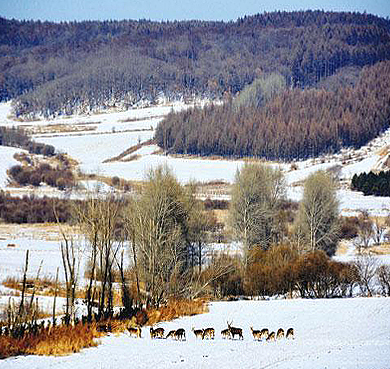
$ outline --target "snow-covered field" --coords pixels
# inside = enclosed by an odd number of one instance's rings
[[[177,111],[188,108],[183,102],[173,104],[123,111],[66,117],[22,123],[14,121],[10,116],[10,103],[0,103],[0,123],[8,126],[21,125],[30,130],[32,126],[36,131],[34,138],[38,141],[53,145],[60,151],[66,152],[79,162],[80,171],[108,176],[116,176],[131,180],[143,180],[147,171],[157,165],[166,164],[172,169],[179,181],[185,183],[192,180],[203,182],[220,180],[232,184],[236,172],[243,164],[243,160],[216,160],[197,158],[167,156],[155,153],[157,149],[156,145],[145,146],[119,161],[104,163],[104,161],[120,154],[130,147],[148,140],[153,137],[158,122],[172,110]],[[386,215],[390,206],[390,198],[366,197],[361,194],[348,190],[347,185],[354,174],[382,168],[390,145],[390,129],[359,150],[346,149],[338,154],[294,163],[296,170],[292,169],[291,163],[272,163],[272,165],[279,166],[285,174],[288,185],[288,197],[298,201],[302,196],[302,181],[311,173],[320,169],[326,170],[337,166],[343,185],[338,194],[342,214],[351,215],[362,209],[376,215]],[[18,150],[0,147],[0,187],[4,188],[7,183],[6,169],[17,162],[11,157]],[[64,131],[58,130],[53,133],[43,133],[51,127],[65,127]],[[42,130],[39,134],[37,127]]]
[[[6,187],[8,183],[8,177],[7,173],[6,173],[9,168],[15,165],[19,164],[19,163],[13,156],[17,153],[24,151],[16,148],[3,146],[0,146],[0,189]]]
[[[77,368],[105,369],[130,368],[302,368],[388,369],[390,365],[390,298],[356,298],[352,299],[251,301],[217,302],[211,303],[209,313],[180,319],[159,325],[167,331],[181,327],[186,330],[187,340],[182,342],[170,340],[151,340],[147,327],[142,330],[142,339],[132,338],[125,334],[108,336],[102,339],[98,347],[84,350],[80,353],[64,357],[47,357],[29,356],[12,358],[0,361],[0,368],[14,369]],[[258,342],[253,340],[250,331],[250,325],[255,329],[268,328],[274,331],[281,327],[285,330],[292,326],[295,331],[295,340],[282,340],[275,342]],[[243,329],[244,340],[226,340],[221,338],[220,331],[226,327],[228,321],[233,321],[233,325]],[[197,340],[191,331],[191,327],[215,327],[216,335],[214,340]]]

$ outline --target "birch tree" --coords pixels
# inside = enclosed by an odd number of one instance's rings
[[[316,250],[323,250],[329,255],[334,255],[337,246],[339,226],[339,220],[338,201],[336,195],[336,185],[332,177],[323,171],[319,171],[309,176],[305,181],[303,198],[300,204],[295,228],[297,233],[301,234],[304,240],[306,248],[311,251]]]
[[[189,215],[186,203],[188,195],[185,190],[178,182],[167,167],[159,167],[147,173],[147,183],[140,194],[129,205],[127,221],[128,233],[132,234],[131,241],[132,245],[131,249],[137,268],[136,272],[142,282],[146,296],[146,305],[157,306],[168,296],[180,294],[180,286],[181,278],[189,266],[188,253],[188,221]]]
[[[232,197],[230,211],[230,220],[233,228],[237,236],[242,240],[245,255],[248,255],[248,251],[255,245],[259,245],[264,249],[268,249],[271,243],[277,241],[280,236],[277,219],[278,207],[285,194],[285,184],[283,176],[280,170],[263,164],[245,164],[243,168],[237,171],[232,191]]]

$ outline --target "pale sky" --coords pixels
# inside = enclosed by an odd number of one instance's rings
[[[251,0],[0,0],[0,16],[8,18],[22,19],[47,20],[51,21],[94,20],[148,19],[155,20],[187,20],[191,19],[208,20],[235,20],[239,17],[278,10],[285,11],[315,9],[330,11],[348,11],[365,12],[383,17],[390,17],[390,0],[294,0],[290,1],[284,0],[265,0],[261,1]]]
[[[136,19],[167,20],[187,20],[191,19],[208,20],[235,20],[239,17],[278,10],[284,11],[315,9],[334,11],[350,11],[365,12],[383,17],[390,17],[390,0],[294,0],[290,1],[284,0],[265,0],[261,1],[251,0],[0,0],[0,16],[8,18],[57,21],[106,20]]]

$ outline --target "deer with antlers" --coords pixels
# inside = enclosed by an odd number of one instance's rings
[[[231,326],[231,323],[227,322],[230,335],[231,335],[232,339],[237,335],[239,339],[243,339],[242,329],[240,328],[235,327]]]
[[[164,338],[164,329],[159,327],[160,328],[153,329],[151,326],[150,328],[150,335],[152,339],[159,338]]]

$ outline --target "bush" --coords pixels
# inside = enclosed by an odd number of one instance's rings
[[[340,232],[340,238],[343,239],[352,239],[358,236],[359,230],[359,226],[360,222],[358,218],[359,217],[352,216],[354,217],[341,217]]]
[[[36,198],[32,196],[13,197],[0,190],[0,218],[7,223],[32,223],[55,222],[56,218],[53,211],[53,205],[55,205],[58,217],[60,222],[65,222],[70,220],[71,216],[70,208],[71,200],[49,199],[46,197],[40,198]]]
[[[298,253],[288,245],[281,244],[271,247],[268,251],[264,251],[259,248],[254,248],[250,253],[249,259],[253,260],[247,268],[245,289],[247,293],[253,296],[255,295],[266,296],[289,293],[291,294],[295,284],[295,277],[293,269],[294,262],[298,259]]]
[[[207,197],[207,199],[203,201],[205,210],[213,210],[215,209],[224,210],[229,208],[229,201],[225,200],[217,200],[219,199],[213,200]]]
[[[203,271],[203,276],[205,280],[211,280],[210,286],[214,297],[220,298],[232,296],[238,296],[244,294],[242,272],[240,265],[241,262],[238,256],[232,256],[228,254],[222,254],[220,255],[213,255],[210,265]],[[215,270],[223,270],[221,269],[227,270],[227,272],[214,279],[209,276],[215,275]]]
[[[12,179],[21,185],[25,185],[30,184],[34,186],[39,186],[41,182],[44,182],[50,186],[56,187],[62,190],[67,188],[71,188],[74,184],[74,177],[72,171],[68,169],[55,168],[46,163],[42,163],[37,167],[33,167],[31,166],[25,167],[18,165],[11,167],[8,172]]]
[[[380,287],[382,295],[386,296],[390,296],[390,265],[381,265],[377,270],[377,274]]]
[[[253,260],[248,266],[246,270],[245,287],[245,291],[248,295],[257,296],[263,296],[284,295],[288,293],[291,295],[293,291],[297,291],[302,298],[323,298],[348,296],[352,295],[352,291],[359,279],[358,271],[354,265],[331,260],[323,251],[316,251],[298,256],[297,252],[287,245],[278,245],[273,247],[267,251],[256,249],[251,251],[250,260]]]
[[[111,182],[113,186],[118,186],[120,184],[120,180],[119,177],[115,176],[113,178],[112,176]]]

